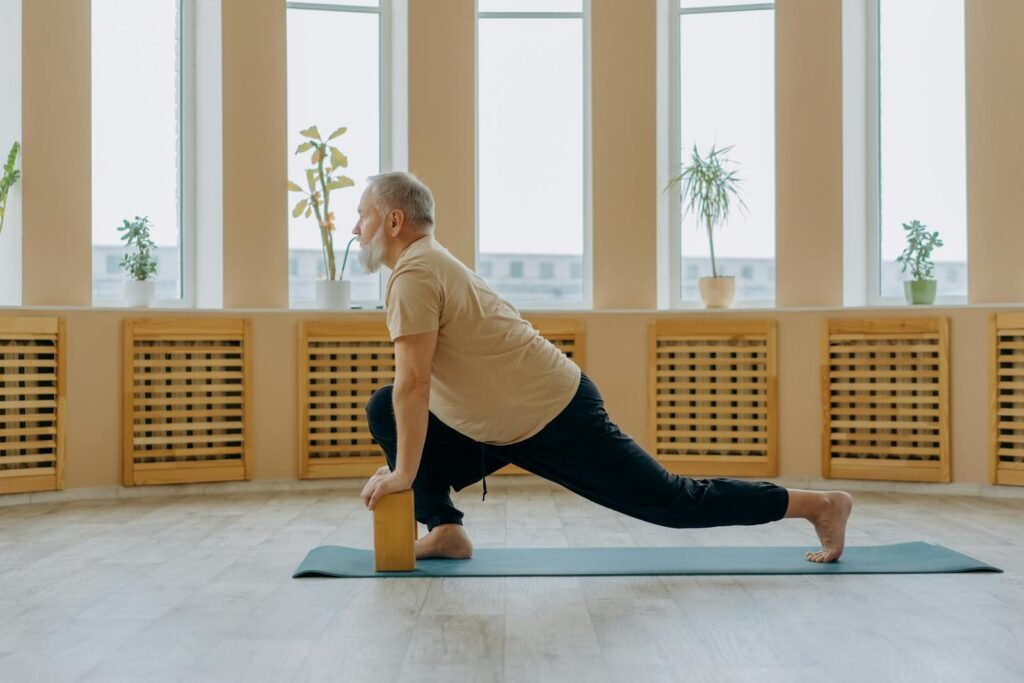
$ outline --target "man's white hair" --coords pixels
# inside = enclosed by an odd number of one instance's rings
[[[382,217],[392,210],[402,210],[414,233],[424,235],[434,233],[434,200],[430,189],[412,173],[402,172],[392,172],[368,177],[368,186],[372,191],[373,203]]]

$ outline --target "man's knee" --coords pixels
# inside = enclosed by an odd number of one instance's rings
[[[367,403],[365,409],[369,425],[372,427],[376,425],[389,424],[392,420],[393,411],[392,400],[392,395],[393,385],[387,385],[374,391]]]

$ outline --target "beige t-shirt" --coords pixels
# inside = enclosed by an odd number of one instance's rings
[[[390,338],[439,330],[432,368],[430,411],[445,424],[477,441],[494,445],[506,445],[522,441],[536,434],[568,405],[578,388],[582,373],[576,364],[525,321],[513,306],[498,296],[478,275],[464,265],[430,235],[412,242],[401,254],[387,284],[385,300]]]

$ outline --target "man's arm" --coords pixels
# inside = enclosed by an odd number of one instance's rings
[[[427,432],[432,361],[436,346],[438,331],[400,337],[395,340],[396,374],[392,397],[396,419],[398,446],[396,469],[394,473],[400,482],[411,488],[419,467]]]
[[[397,450],[396,468],[394,472],[388,472],[383,468],[369,480],[363,490],[361,497],[367,508],[372,510],[381,496],[411,488],[420,464],[427,431],[429,404],[429,393],[432,363],[438,335],[436,331],[402,336],[395,339],[396,372],[392,398],[397,430]]]

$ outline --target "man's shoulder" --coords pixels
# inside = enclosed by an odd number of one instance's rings
[[[414,273],[419,277],[427,277],[431,275],[435,277],[445,276],[445,279],[456,273],[460,274],[469,271],[468,267],[443,247],[437,246],[436,248],[424,249],[412,255],[398,266],[394,272],[394,276],[410,273]]]
[[[392,272],[386,284],[386,299],[389,299],[394,291],[400,292],[404,289],[417,288],[427,284],[438,283],[437,271],[425,264],[409,263]]]

